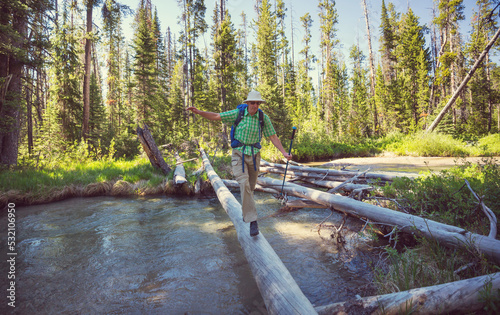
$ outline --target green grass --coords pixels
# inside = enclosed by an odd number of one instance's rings
[[[478,142],[478,146],[485,152],[486,152],[491,155],[500,156],[500,134],[494,134],[481,138]]]
[[[137,158],[129,161],[123,160],[113,161],[109,160],[78,162],[71,163],[67,162],[61,162],[58,167],[50,168],[45,167],[37,169],[32,167],[22,167],[12,170],[4,170],[0,172],[0,191],[5,192],[12,190],[16,190],[22,193],[41,193],[56,188],[61,188],[70,185],[80,185],[84,186],[93,183],[99,183],[119,179],[132,183],[142,180],[148,180],[153,179],[158,182],[158,172],[151,165],[147,159]]]
[[[489,221],[479,207],[475,199],[469,190],[464,184],[466,179],[470,183],[474,191],[480,196],[484,196],[482,201],[500,218],[500,166],[491,158],[475,164],[469,162],[458,165],[448,170],[437,173],[428,172],[413,180],[401,178],[381,188],[382,195],[398,201],[390,201],[384,206],[392,209],[406,212],[436,221],[464,228],[469,231],[484,235],[489,235]],[[474,248],[460,249],[452,249],[444,247],[435,240],[416,237],[412,242],[399,242],[397,249],[390,247],[386,248],[385,262],[381,261],[375,269],[375,282],[379,294],[389,293],[445,283],[492,273],[500,271],[500,267],[479,253]],[[500,309],[500,291],[496,292],[485,290],[483,298],[486,302],[487,307],[486,311]]]
[[[421,156],[428,157],[432,156],[443,157],[489,156],[495,156],[500,155],[500,134],[495,134],[483,137],[476,141],[466,141],[454,138],[450,135],[435,133],[429,133],[422,132],[414,134],[399,137],[394,135],[387,136],[392,140],[380,140],[383,150],[404,156]]]
[[[401,178],[394,180],[392,184],[382,187],[383,194],[387,197],[399,199],[399,206],[409,213],[466,229],[481,234],[488,234],[489,224],[487,218],[478,207],[476,199],[472,195],[470,191],[465,185],[465,179],[469,182],[476,194],[483,197],[484,203],[500,218],[500,166],[496,164],[494,159],[485,159],[479,163],[464,163],[438,173],[428,172],[415,179]],[[388,204],[394,209],[399,210],[396,204]]]

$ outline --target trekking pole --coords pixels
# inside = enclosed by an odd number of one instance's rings
[[[291,154],[292,146],[295,133],[297,129],[295,126],[292,128],[293,130],[290,144],[289,151],[289,155]],[[283,190],[286,177],[287,167],[288,169],[289,160],[287,160],[287,162],[285,170],[283,182],[281,191],[280,196],[280,198],[283,194]]]

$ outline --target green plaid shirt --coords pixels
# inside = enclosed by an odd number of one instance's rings
[[[259,142],[259,131],[260,127],[259,120],[259,114],[257,113],[252,116],[248,113],[248,108],[246,108],[242,119],[235,130],[235,138],[245,144],[250,145]],[[228,125],[233,125],[239,114],[239,109],[234,109],[220,114],[222,122]],[[264,137],[269,137],[276,134],[270,119],[264,112],[264,128],[262,133]],[[252,155],[252,150],[250,146],[246,146],[244,153],[243,151],[243,147],[235,148],[247,155]],[[261,151],[254,147],[254,153]]]

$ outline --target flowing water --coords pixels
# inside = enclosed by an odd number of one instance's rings
[[[1,275],[2,279],[0,312],[23,314],[93,314],[266,314],[265,306],[237,238],[233,225],[216,198],[207,199],[162,197],[133,198],[97,197],[93,198],[78,198],[45,205],[16,208],[15,309],[7,305],[6,293],[8,289],[9,256],[2,254]],[[371,263],[378,259],[378,250],[374,249],[369,239],[358,234],[362,226],[349,218],[345,247],[338,247],[324,230],[320,237],[315,226],[332,213],[327,209],[306,209],[274,216],[281,207],[280,202],[267,194],[256,193],[261,231],[284,263],[308,299],[317,306],[346,300],[362,293],[371,278]],[[9,223],[5,214],[0,221],[0,238],[5,252]],[[326,223],[339,225],[343,217],[335,213]]]

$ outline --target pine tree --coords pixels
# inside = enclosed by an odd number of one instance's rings
[[[426,28],[419,25],[418,17],[414,15],[413,11],[409,9],[402,19],[400,31],[400,42],[396,49],[396,53],[398,61],[396,68],[399,74],[398,79],[403,98],[397,104],[396,111],[398,116],[399,126],[405,131],[415,130],[421,118],[427,108],[423,108],[428,101],[426,96],[429,92],[428,80],[428,75],[430,68],[429,51],[425,46],[425,37]]]
[[[493,103],[498,103],[498,93],[492,89],[491,80],[492,65],[491,65],[488,54],[487,58],[475,72],[474,75],[468,84],[469,92],[469,97],[464,100],[460,109],[460,118],[458,122],[459,126],[457,132],[466,132],[471,134],[480,135],[490,132],[493,126]],[[492,0],[477,0],[478,8],[478,12],[475,12],[471,25],[473,31],[470,42],[465,45],[464,53],[467,58],[468,62],[467,66],[471,68],[497,29],[497,23],[493,20],[489,19],[493,4]]]
[[[131,11],[129,7],[121,5],[114,0],[106,0],[103,5],[102,9],[103,27],[103,36],[107,54],[106,58],[107,72],[107,86],[106,103],[107,113],[109,120],[109,131],[112,136],[118,132],[122,122],[124,104],[123,103],[123,88],[121,82],[123,70],[122,63],[122,49],[124,46],[124,39],[121,25],[123,16]]]
[[[223,20],[218,24],[214,24],[213,35],[213,49],[214,51],[213,58],[215,65],[214,79],[219,87],[218,100],[219,106],[218,111],[226,111],[234,108],[236,104],[244,98],[248,91],[239,89],[239,78],[238,74],[244,69],[244,61],[241,57],[242,51],[238,48],[238,44],[236,38],[237,34],[231,21],[231,17],[227,11],[223,16]]]
[[[105,134],[105,127],[107,122],[105,109],[104,106],[101,91],[94,73],[92,73],[90,83],[90,102],[89,125],[89,139],[93,141],[94,147],[99,147],[99,143],[102,139],[102,135]]]
[[[381,17],[381,23],[380,27],[381,31],[380,44],[380,48],[382,63],[382,68],[384,75],[385,81],[388,82],[396,77],[394,70],[394,66],[397,61],[395,54],[395,48],[397,44],[398,38],[397,32],[400,19],[399,13],[396,12],[393,4],[389,3],[387,7],[385,4],[385,0],[382,0]]]
[[[334,50],[338,46],[339,42],[336,32],[337,32],[336,26],[338,23],[338,15],[334,1],[327,0],[319,3],[320,12],[319,15],[320,19],[321,39],[320,45],[322,57],[322,84],[320,94],[320,102],[326,121],[329,122],[339,121],[339,117],[341,114],[341,105],[338,101],[338,96],[336,86],[338,86],[339,75],[339,62],[338,57]],[[327,133],[331,134],[335,130],[340,131],[340,126],[332,123],[327,123]]]
[[[309,73],[312,69],[312,64],[315,57],[311,52],[310,44],[312,35],[311,36],[312,19],[309,13],[307,13],[299,19],[301,20],[304,31],[303,44],[304,42],[303,49],[299,52],[303,57],[298,64],[298,69],[297,86],[298,90],[297,94],[298,102],[297,106],[293,111],[293,117],[294,121],[300,120],[300,117],[307,116],[312,112],[314,104],[314,89],[311,78]]]
[[[256,23],[258,27],[257,32],[256,45],[258,80],[258,89],[268,104],[264,109],[270,117],[272,121],[281,123],[274,125],[278,135],[282,135],[286,129],[289,129],[289,122],[288,113],[284,107],[278,84],[277,75],[279,71],[276,66],[277,64],[277,31],[276,16],[275,12],[271,11],[271,5],[268,0],[263,0],[259,8],[259,15]]]
[[[153,118],[150,116],[155,103],[155,97],[158,87],[156,62],[157,60],[157,49],[155,35],[151,13],[151,9],[146,6],[143,1],[136,14],[136,19],[137,23],[134,35],[133,43],[134,53],[134,79],[135,83],[133,96],[136,107],[136,122],[141,125],[144,124],[153,125]]]
[[[196,101],[194,98],[194,80],[196,76],[196,67],[195,63],[199,62],[201,57],[198,49],[196,46],[196,42],[199,37],[205,33],[208,26],[205,21],[205,16],[206,8],[203,0],[180,0],[179,3],[183,10],[180,22],[183,29],[180,35],[179,41],[182,47],[181,49],[184,62],[184,85],[183,92],[185,101],[183,102],[186,107],[193,105]],[[188,119],[189,116],[183,115],[183,119]]]
[[[29,1],[24,0],[0,1],[0,40],[2,44],[0,46],[0,85],[2,92],[0,98],[0,164],[5,165],[13,165],[17,164],[19,148],[21,127],[21,113],[26,94],[23,94],[23,72],[29,63],[33,67],[37,59],[31,52],[36,51],[35,47],[39,47],[45,40],[41,40],[37,43],[32,37],[28,37],[28,31],[33,31],[37,29],[36,25],[37,21],[36,16],[48,9],[49,1],[39,1],[33,4]]]
[[[80,40],[77,36],[77,30],[71,21],[69,14],[74,14],[70,10],[74,10],[65,3],[62,14],[61,22],[60,26],[56,28],[54,36],[51,40],[53,44],[53,66],[51,70],[52,74],[50,89],[50,103],[47,105],[56,107],[50,111],[58,116],[50,119],[51,122],[60,122],[61,136],[66,142],[72,143],[81,139],[82,107],[81,77],[83,77],[82,66],[79,56],[82,51],[79,44]]]
[[[351,80],[352,89],[351,90],[350,105],[348,117],[348,131],[349,135],[354,137],[367,136],[371,135],[372,131],[372,125],[370,117],[369,106],[370,95],[369,94],[369,82],[367,76],[368,70],[364,67],[364,62],[366,58],[360,50],[358,46],[353,46],[350,51],[350,55],[353,65]]]
[[[441,42],[436,71],[435,84],[437,86],[436,95],[438,102],[443,106],[456,89],[461,79],[461,70],[462,66],[460,35],[458,32],[458,22],[465,18],[463,11],[464,9],[463,0],[439,0],[438,5],[438,9],[439,13],[434,22],[438,25],[440,33],[440,42]],[[456,125],[457,115],[456,108],[451,111],[453,127],[454,129]]]

